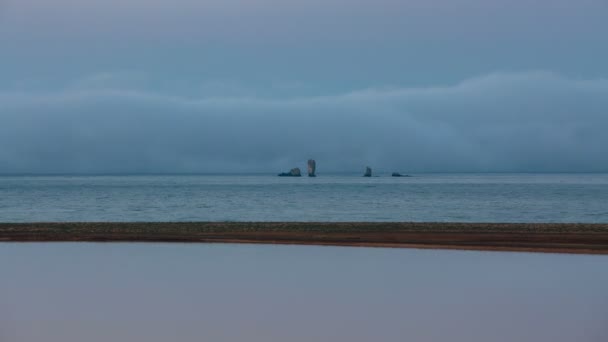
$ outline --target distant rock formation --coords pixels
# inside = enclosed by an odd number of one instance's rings
[[[409,175],[403,175],[397,172],[393,172],[392,175],[392,177],[412,177]]]
[[[369,166],[365,168],[367,169],[366,170],[364,174],[364,177],[372,177],[372,170]]]
[[[278,176],[283,177],[301,177],[301,172],[299,168],[294,168],[289,171],[291,172],[284,173],[286,172],[278,174]]]
[[[316,177],[316,173],[315,175],[316,169],[316,164],[315,160],[311,159],[309,159],[308,162],[308,176],[311,177]]]

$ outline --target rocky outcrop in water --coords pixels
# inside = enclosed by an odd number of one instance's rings
[[[372,170],[369,166],[367,168],[366,166],[365,174],[364,172],[364,177],[371,177],[372,175]]]
[[[315,160],[311,159],[309,159],[308,162],[308,176],[311,177],[316,177],[316,173],[315,175],[316,169],[316,164]]]
[[[285,172],[278,174],[278,176],[283,177],[301,177],[301,172],[299,168],[294,168],[290,170],[290,172],[285,173]]]
[[[392,175],[392,177],[412,177],[409,175],[403,175],[397,172],[393,172]]]

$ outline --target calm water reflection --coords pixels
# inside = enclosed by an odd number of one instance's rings
[[[86,243],[18,244],[0,243],[0,342],[25,341],[265,341],[553,341],[608,341],[608,257],[571,255],[294,246],[203,244],[94,244]]]

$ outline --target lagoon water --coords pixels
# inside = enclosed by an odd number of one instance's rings
[[[298,341],[340,342],[395,341],[507,342],[516,341],[553,342],[608,342],[608,256],[339,247],[213,244],[54,243],[0,243],[0,341],[4,342],[189,341],[245,341],[249,342]]]
[[[285,178],[274,175],[195,175],[65,176],[0,176],[0,222],[59,221],[447,221],[470,222],[608,222],[608,174],[417,174],[410,178],[377,177],[365,178],[358,174],[322,174],[315,178]]]

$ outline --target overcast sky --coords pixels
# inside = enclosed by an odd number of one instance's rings
[[[366,165],[389,171],[417,172],[492,171],[555,172],[608,172],[608,0],[523,0],[501,1],[473,0],[206,0],[0,0],[0,173],[99,172],[280,172],[295,166],[305,167],[306,158],[317,158],[319,171],[359,171]]]

